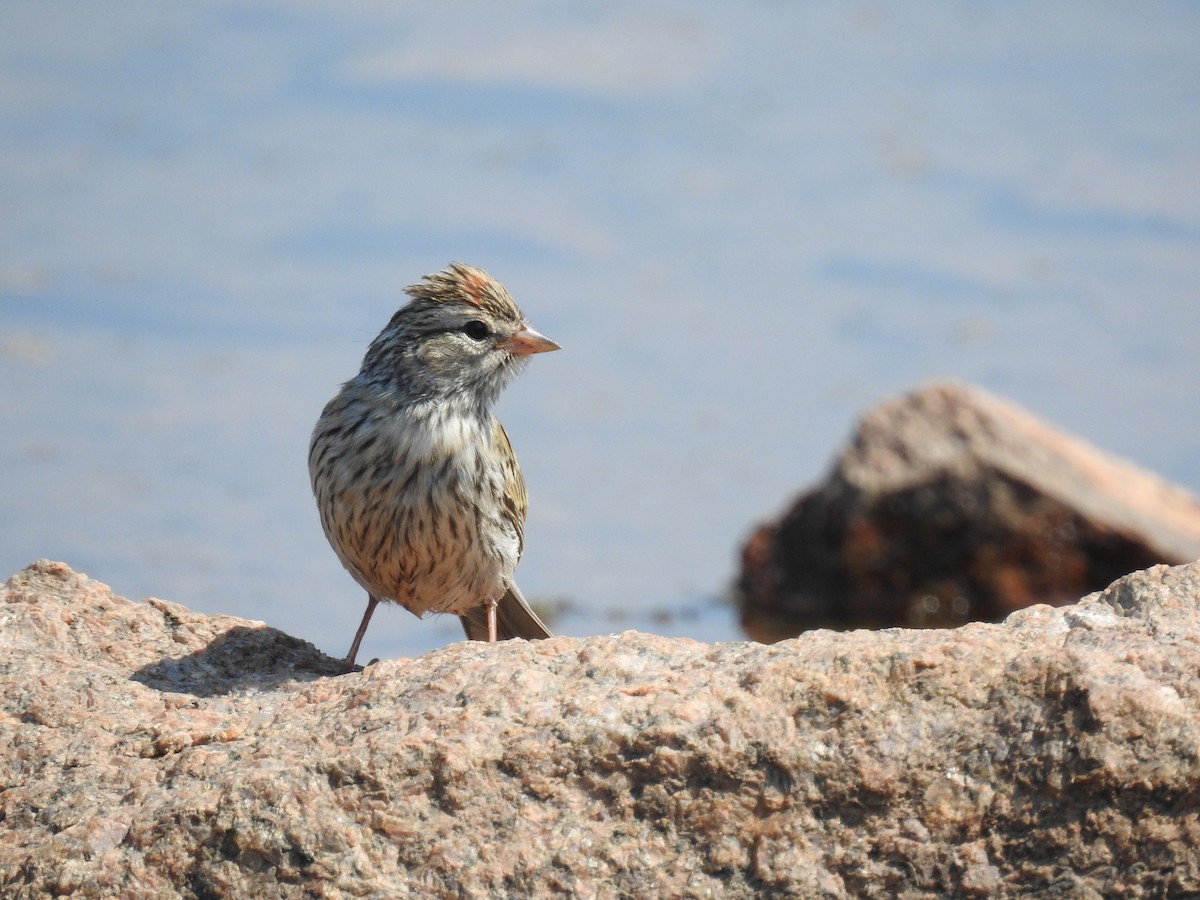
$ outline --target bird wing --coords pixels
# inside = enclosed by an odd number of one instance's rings
[[[523,552],[524,534],[524,525],[528,504],[526,487],[520,468],[508,437],[499,420],[493,416],[493,449],[501,460],[504,474],[505,491],[501,503],[504,516],[514,527],[518,540],[518,556]]]

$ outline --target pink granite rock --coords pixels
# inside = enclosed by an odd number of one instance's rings
[[[1069,607],[1024,609],[1000,625],[972,624],[953,631],[813,632],[779,644],[702,644],[635,633],[500,644],[460,643],[415,660],[393,660],[335,677],[342,664],[259,622],[200,615],[164,601],[128,602],[60,563],[39,562],[14,576],[0,594],[0,896],[247,897],[394,896],[929,896],[1033,893],[1060,896],[1178,896],[1200,892],[1200,566],[1151,568]]]
[[[1200,557],[1200,504],[1188,493],[1139,468],[1054,429],[1012,405],[972,387],[938,383],[882,405],[866,415],[825,481],[799,498],[780,520],[761,526],[745,544],[738,591],[744,630],[757,640],[772,641],[818,627],[946,627],[970,621],[998,621],[1012,611],[1036,603],[1067,604],[1127,573],[1158,563],[1183,563]]]

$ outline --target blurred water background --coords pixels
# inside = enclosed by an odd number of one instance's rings
[[[153,594],[201,610],[260,619],[343,655],[366,600],[323,541],[304,465],[311,424],[416,279],[456,259],[484,267],[510,287],[536,326],[566,349],[534,360],[500,406],[528,479],[532,502],[519,580],[527,596],[569,604],[556,629],[574,635],[636,628],[709,640],[739,637],[732,613],[720,603],[748,529],[822,474],[859,413],[881,399],[932,378],[961,377],[997,392],[1105,448],[1200,491],[1200,6],[1193,3],[605,3],[4,2],[0,16],[0,578],[40,556],[63,560],[134,599]],[[456,620],[425,621],[388,607],[375,617],[362,657],[412,655],[461,637]]]

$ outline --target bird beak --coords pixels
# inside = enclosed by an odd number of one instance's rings
[[[560,345],[549,339],[527,325],[522,325],[517,333],[506,339],[498,342],[497,346],[504,349],[517,356],[523,356],[561,349]]]

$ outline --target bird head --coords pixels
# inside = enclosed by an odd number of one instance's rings
[[[508,291],[484,271],[458,262],[406,289],[412,300],[398,311],[369,348],[363,363],[363,375],[403,384],[406,390],[432,399],[458,399],[490,406],[510,379],[521,370],[530,355],[560,349],[558,345],[532,328]]]

